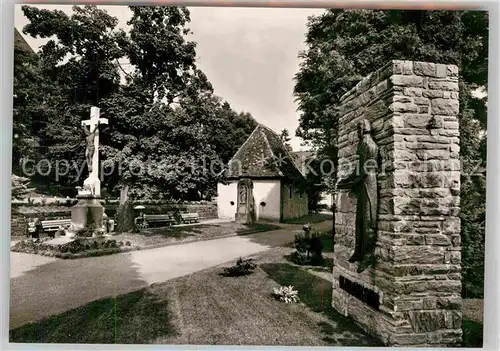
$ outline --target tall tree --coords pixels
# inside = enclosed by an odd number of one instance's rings
[[[39,183],[54,183],[65,184],[72,188],[81,182],[84,162],[84,141],[81,120],[87,118],[91,106],[101,107],[101,116],[109,119],[109,125],[100,129],[100,142],[102,187],[115,196],[120,189],[130,191],[129,198],[148,197],[171,197],[181,199],[196,199],[202,196],[209,197],[214,192],[219,176],[220,163],[227,162],[257,124],[249,114],[237,113],[213,93],[212,87],[206,76],[196,65],[195,43],[187,40],[189,12],[185,7],[130,7],[129,33],[117,29],[117,19],[94,6],[74,7],[71,16],[58,10],[52,11],[25,6],[23,10],[30,23],[23,30],[31,36],[51,39],[42,48],[39,54],[39,82],[37,86],[28,84],[31,94],[37,91],[43,92],[41,101],[36,104],[38,115],[31,129],[36,132],[40,143],[40,156],[50,160],[46,173],[38,179]],[[66,159],[72,167],[68,174],[55,176],[56,163]],[[126,58],[133,69],[125,71],[120,63]],[[216,163],[213,171],[209,168],[212,163]]]
[[[477,282],[483,281],[484,243],[484,173],[469,177],[478,160],[485,162],[486,128],[486,98],[475,97],[472,93],[477,87],[487,87],[488,39],[488,13],[481,11],[434,11],[328,10],[323,14],[309,19],[306,41],[307,49],[299,54],[302,62],[296,77],[295,93],[301,113],[300,125],[296,133],[324,153],[337,159],[335,147],[338,127],[338,117],[334,108],[339,102],[341,96],[349,90],[363,77],[374,71],[393,59],[425,61],[458,65],[460,70],[460,111],[461,155],[464,165],[462,181],[462,218],[464,277],[464,294],[478,295]]]
[[[291,138],[288,129],[284,128],[286,129],[281,130],[280,134],[280,138],[283,143],[288,150],[291,151],[293,150],[292,146],[290,144]]]
[[[125,56],[133,66],[133,72],[127,75],[126,84],[108,101],[107,108],[109,112],[110,124],[109,133],[102,139],[105,146],[105,164],[114,169],[109,179],[110,183],[118,187],[127,186],[135,197],[156,196],[163,192],[167,196],[179,195],[172,182],[179,181],[178,177],[172,178],[173,156],[179,155],[183,144],[175,144],[173,130],[177,126],[171,121],[179,121],[179,114],[196,124],[195,111],[186,112],[187,101],[192,101],[203,95],[211,96],[212,88],[205,75],[196,66],[195,43],[185,40],[189,30],[186,26],[190,19],[188,9],[181,7],[149,7],[129,6],[132,16],[128,23],[131,31],[127,34],[121,30],[118,36],[118,43]]]
[[[33,37],[50,38],[39,52],[42,85],[35,88],[43,90],[44,97],[40,105],[38,117],[38,136],[40,140],[40,154],[51,162],[42,171],[43,175],[37,174],[43,183],[53,183],[55,179],[60,184],[65,184],[73,187],[81,183],[84,179],[78,179],[78,170],[84,162],[84,142],[81,120],[88,119],[91,106],[100,106],[101,102],[118,90],[120,78],[115,60],[122,55],[117,43],[115,30],[118,20],[95,6],[74,6],[72,15],[68,15],[58,10],[52,11],[24,5],[22,9],[29,22],[22,30]],[[77,160],[77,167],[71,164]],[[71,166],[68,171],[62,167]]]

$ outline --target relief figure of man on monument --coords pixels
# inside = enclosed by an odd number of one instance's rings
[[[349,175],[345,178],[340,180],[337,185],[337,189],[349,189],[354,192],[357,198],[355,237],[355,249],[354,253],[349,260],[349,262],[358,262],[358,273],[362,271],[369,266],[372,261],[376,238],[378,198],[377,180],[378,164],[378,148],[371,135],[371,127],[368,120],[364,119],[358,123],[358,131],[359,141],[357,149],[358,161],[358,167]]]

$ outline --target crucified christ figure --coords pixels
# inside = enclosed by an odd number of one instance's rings
[[[340,180],[337,184],[337,189],[348,189],[353,190],[357,198],[355,237],[355,250],[348,262],[359,262],[358,267],[358,273],[362,272],[373,261],[376,237],[377,225],[378,192],[377,183],[378,155],[378,148],[371,135],[371,127],[368,120],[361,120],[358,125],[358,131],[359,141],[357,151],[359,158],[359,166],[347,177]]]
[[[95,146],[94,143],[95,137],[98,131],[98,125],[96,124],[93,131],[89,130],[91,129],[90,125],[87,129],[87,126],[83,125],[84,131],[85,131],[87,144],[85,154],[86,159],[88,167],[89,175],[92,173],[92,169],[93,165],[92,163],[95,150]]]

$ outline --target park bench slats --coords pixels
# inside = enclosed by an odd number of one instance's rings
[[[147,224],[164,224],[168,226],[176,224],[178,222],[176,218],[173,214],[145,214],[143,218]],[[181,213],[180,216],[181,223],[185,224],[198,223],[199,221],[199,217],[198,213]],[[135,220],[137,224],[141,217],[138,217]]]
[[[145,222],[149,224],[163,224],[169,226],[175,224],[176,222],[175,218],[172,215],[168,214],[157,214],[149,215],[145,214],[144,217]],[[135,219],[138,220],[142,217],[139,217]]]
[[[145,218],[149,220],[161,220],[170,219],[174,219],[173,216],[169,215],[145,215]]]
[[[57,231],[62,225],[62,227],[71,225],[71,219],[60,219],[58,220],[45,220],[41,221],[41,225],[43,230],[46,231]]]
[[[198,213],[181,213],[181,218],[183,223],[195,223],[199,222],[199,217]]]
[[[170,225],[176,223],[175,219],[172,215],[168,214],[161,214],[159,215],[144,215],[145,220],[149,223],[164,223],[168,225]]]

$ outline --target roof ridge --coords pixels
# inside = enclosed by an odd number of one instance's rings
[[[32,54],[36,55],[36,52],[26,40],[19,30],[15,27],[14,28],[14,45],[16,45],[16,41],[19,42],[20,47],[19,48]]]
[[[236,152],[230,160],[229,163],[235,159],[235,158],[238,154],[249,141],[254,133],[257,131],[260,125],[260,123],[257,123],[257,125],[247,138],[245,141]]]
[[[283,149],[290,160],[292,164],[293,167],[302,175],[303,175],[300,169],[299,169],[294,161],[294,157],[293,156],[281,139],[281,138],[278,134],[268,127],[264,126],[267,130],[271,132],[275,137],[277,137],[279,143],[281,144],[282,148]]]
[[[263,133],[263,136],[268,147],[270,152],[273,159],[276,159],[276,155],[275,155],[272,147],[266,134],[267,133]],[[278,171],[278,172],[282,177],[283,175],[283,173],[279,167],[276,167]],[[266,127],[267,126],[261,125],[266,129],[270,129]]]

